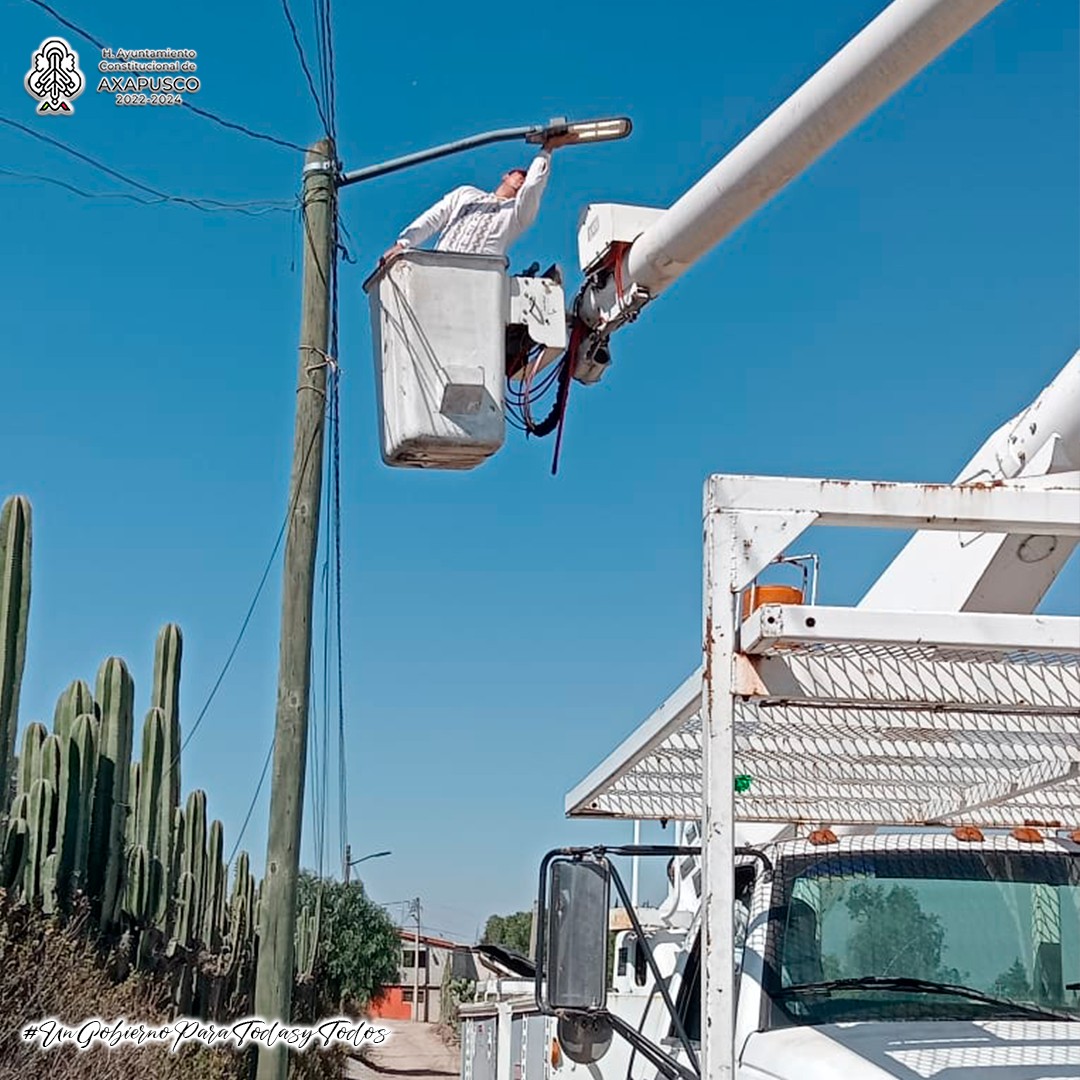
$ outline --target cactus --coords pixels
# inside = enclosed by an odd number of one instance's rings
[[[158,895],[160,891],[160,867],[147,848],[140,844],[135,846],[128,852],[123,903],[123,910],[137,927],[143,927],[151,923],[158,904]]]
[[[179,711],[180,672],[182,652],[182,635],[178,626],[168,623],[159,632],[156,643],[151,705],[162,710],[165,716],[165,747],[164,766],[168,787],[170,808],[180,804],[180,766]]]
[[[184,844],[186,825],[185,810],[178,808],[173,811],[173,825],[171,834],[170,862],[164,886],[169,892],[169,896],[173,895],[174,883],[178,883],[181,875],[184,871]],[[164,928],[171,932],[172,926]]]
[[[59,900],[58,875],[59,856],[54,853],[47,856],[43,863],[41,878],[41,903],[42,911],[46,914],[53,914],[58,910]]]
[[[197,789],[189,794],[184,815],[185,825],[182,856],[182,876],[186,874],[192,876],[193,906],[192,933],[197,936],[201,930],[202,922],[201,916],[204,899],[207,876],[206,865],[206,793]]]
[[[95,715],[95,705],[90,687],[83,680],[76,680],[60,695],[54,712],[53,733],[62,739],[70,736],[75,721],[78,716],[86,714]]]
[[[143,727],[142,756],[138,804],[137,843],[146,849],[157,866],[155,873],[163,885],[171,867],[171,839],[174,807],[169,803],[163,779],[164,775],[165,735],[165,715],[160,708],[152,708],[147,714]],[[158,890],[157,905],[152,920],[164,931],[168,912],[169,888],[163,887]]]
[[[307,981],[313,977],[318,951],[318,941],[321,925],[322,894],[320,889],[313,907],[298,912],[295,941],[296,954],[295,961],[297,974],[301,980]]]
[[[58,856],[57,877],[60,904],[64,906],[73,890],[85,890],[96,770],[99,722],[93,714],[84,713],[76,718],[62,753],[56,852]]]
[[[45,863],[51,846],[56,802],[56,789],[50,779],[37,779],[31,787],[28,800],[28,847],[26,861],[24,865],[23,897],[30,902],[43,902],[43,879]]]
[[[63,742],[60,737],[54,734],[46,737],[41,745],[41,765],[39,773],[40,778],[47,779],[58,793],[59,791]],[[50,837],[50,846],[54,838]]]
[[[47,729],[40,722],[31,722],[24,731],[18,763],[18,794],[28,794],[33,782],[41,775],[42,765],[41,756],[42,746],[48,734]]]
[[[125,849],[131,849],[139,842],[138,824],[140,811],[141,763],[136,761],[130,765],[130,775],[128,789],[128,812],[125,824],[124,837]]]
[[[11,805],[9,813],[9,819],[14,819],[21,818],[25,820],[28,818],[29,806],[29,795],[26,793],[21,793],[16,796]]]
[[[22,817],[12,816],[8,821],[6,828],[0,882],[5,890],[11,890],[20,884],[24,876],[29,836],[28,822]]]
[[[123,661],[112,656],[101,665],[96,682],[96,697],[101,715],[101,725],[97,781],[94,800],[92,847],[88,891],[96,898],[100,897],[100,925],[104,930],[118,919],[123,870],[125,829],[128,813],[133,727],[134,683]]]
[[[32,536],[30,503],[25,497],[20,496],[7,499],[0,514],[0,809],[6,807],[10,787],[21,683],[25,659],[30,593],[30,579]]]
[[[180,875],[177,892],[178,900],[175,939],[183,948],[188,949],[195,943],[198,919],[197,894],[197,887],[194,875],[186,871]]]
[[[200,937],[211,952],[216,952],[221,948],[227,875],[223,860],[223,828],[220,820],[214,820],[210,826],[203,922]]]

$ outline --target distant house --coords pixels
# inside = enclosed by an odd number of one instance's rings
[[[476,946],[464,945],[421,933],[417,950],[415,934],[400,928],[401,955],[397,982],[386,987],[381,997],[369,1006],[371,1019],[406,1020],[416,1018],[423,1022],[437,1023],[440,1019],[442,985],[449,967],[449,977],[477,982],[482,986],[492,979],[531,977],[532,967],[529,961],[498,946],[480,945]],[[414,995],[417,1008],[414,1014]]]
[[[410,1020],[415,1016],[422,1022],[438,1022],[440,1015],[440,996],[444,974],[457,945],[452,941],[421,934],[417,951],[415,935],[400,928],[401,952],[397,982],[386,987],[382,996],[370,1006],[371,1017],[392,1020]],[[414,1014],[414,993],[418,1008]]]

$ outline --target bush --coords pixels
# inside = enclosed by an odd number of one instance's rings
[[[109,974],[118,967],[116,954],[105,952],[92,931],[85,904],[63,924],[22,904],[16,905],[0,890],[0,1076],[0,1080],[127,1080],[137,1076],[146,1080],[249,1080],[252,1052],[189,1046],[174,1054],[162,1047],[96,1048],[81,1052],[70,1046],[47,1050],[21,1042],[20,1033],[28,1021],[54,1016],[72,1027],[96,1016],[107,1021],[121,1018],[154,1026],[168,1022],[172,1015],[171,989],[167,980],[135,973],[116,983]],[[295,1080],[340,1080],[346,1055],[338,1048],[292,1056],[290,1075]]]
[[[400,942],[396,927],[384,910],[368,898],[360,881],[344,883],[303,873],[298,882],[298,908],[314,907],[321,888],[321,915],[315,966],[312,982],[317,991],[308,1008],[322,1014],[333,1014],[352,1006],[355,1011],[363,1010],[369,1002],[377,998],[386,986],[398,981]]]

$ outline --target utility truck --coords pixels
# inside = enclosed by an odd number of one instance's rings
[[[705,485],[702,666],[565,798],[568,817],[678,822],[678,842],[670,846],[578,847],[551,852],[541,866],[535,986],[462,1009],[462,1080],[739,1080],[843,1078],[1046,1080],[1080,1076],[1080,618],[1033,614],[1080,539],[1080,352],[1031,404],[994,432],[952,484],[901,484],[843,480],[717,475]],[[998,4],[993,0],[896,0],[669,209],[591,206],[583,216],[579,245],[585,281],[572,307],[573,374],[587,384],[608,371],[611,336],[787,183]],[[798,561],[798,539],[811,526],[906,529],[915,535],[856,607],[832,607],[769,583],[776,563]],[[659,911],[636,911],[613,859],[634,854],[668,860],[671,886]],[[607,979],[611,906],[616,898],[630,925],[614,938],[614,977]]]
[[[974,461],[1006,449],[1052,414],[1044,433],[1063,469],[939,485],[735,476],[711,476],[704,492],[704,664],[565,799],[568,816],[681,822],[678,845],[552,851],[541,866],[535,992],[463,1009],[463,1080],[546,1080],[586,1072],[595,1080],[865,1077],[1020,1080],[1080,1077],[1080,618],[1031,614],[1054,576],[1018,573],[1018,551],[1052,554],[1080,538],[1080,352],[1037,400],[991,437]],[[857,608],[775,601],[762,581],[811,525],[908,528],[916,533]],[[907,574],[922,582],[917,552],[934,536],[951,539],[968,593],[911,591],[926,608],[881,610],[870,602]],[[670,890],[663,906],[642,922],[612,860],[623,854],[670,859]],[[632,924],[616,938],[614,978],[606,976],[612,899]],[[1010,612],[987,611],[995,594],[1009,598]]]

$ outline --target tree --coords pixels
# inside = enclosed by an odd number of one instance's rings
[[[941,961],[945,934],[940,917],[923,911],[914,890],[907,886],[893,885],[887,892],[885,886],[861,882],[853,885],[846,899],[847,908],[855,924],[847,946],[848,958],[846,966],[855,975],[892,975],[952,982],[960,980],[960,972],[942,967]]]
[[[532,912],[524,911],[505,916],[493,915],[488,919],[480,943],[500,945],[517,952],[526,957],[530,955],[532,925]]]
[[[314,907],[321,888],[322,900],[315,973],[323,999],[337,1007],[350,999],[361,1007],[379,996],[385,987],[399,979],[400,940],[396,927],[384,910],[368,898],[361,882],[353,881],[347,884],[304,872],[300,876],[298,886],[298,909]]]
[[[1012,965],[997,977],[989,989],[989,994],[1017,1001],[1033,1001],[1033,991],[1025,968],[1018,956]]]

